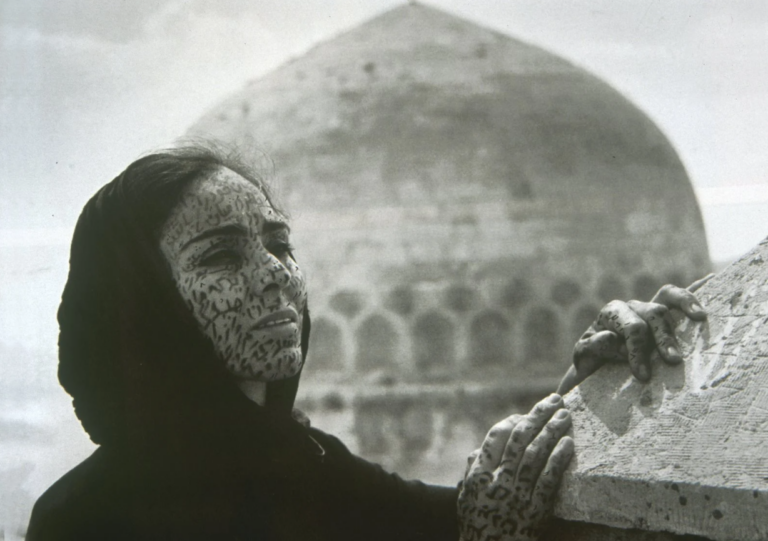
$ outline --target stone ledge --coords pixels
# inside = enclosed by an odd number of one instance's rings
[[[708,321],[696,324],[677,315],[677,332],[685,361],[684,366],[668,366],[659,361],[653,363],[654,378],[646,385],[633,380],[625,365],[606,366],[567,395],[565,400],[572,412],[577,454],[564,479],[554,514],[562,519],[600,524],[615,527],[698,535],[719,541],[768,539],[768,240],[711,280],[696,294],[709,313]]]
[[[582,522],[567,521],[560,519],[551,519],[541,537],[541,541],[710,541],[704,537],[686,534],[682,535],[637,529],[622,529],[590,523]]]
[[[567,511],[569,520],[604,524],[619,528],[658,531],[667,531],[702,536],[710,539],[742,541],[749,539],[763,540],[768,538],[768,491],[748,490],[683,483],[592,475],[572,476],[563,490],[569,492],[570,505]]]

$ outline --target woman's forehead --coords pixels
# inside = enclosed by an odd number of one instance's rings
[[[194,180],[188,187],[177,206],[170,215],[163,229],[163,236],[174,243],[182,243],[189,237],[195,236],[205,229],[220,226],[227,223],[238,224],[248,227],[258,227],[267,222],[278,222],[285,223],[285,219],[275,211],[261,188],[232,170],[222,167],[208,175]]]
[[[183,200],[193,203],[198,200],[203,200],[208,204],[240,198],[255,204],[271,206],[262,188],[239,174],[225,167],[221,167],[206,175],[194,180],[186,190]]]
[[[177,210],[197,213],[201,219],[207,215],[219,216],[224,213],[260,216],[270,220],[285,221],[274,209],[261,186],[256,184],[227,168],[222,167],[209,174],[193,181],[184,193]]]

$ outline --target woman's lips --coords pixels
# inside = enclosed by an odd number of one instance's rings
[[[298,314],[294,309],[289,307],[278,311],[263,317],[252,327],[251,331],[260,331],[291,324],[296,324],[298,321]]]

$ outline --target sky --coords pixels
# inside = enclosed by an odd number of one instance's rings
[[[0,9],[0,245],[67,243],[79,210],[91,194],[144,151],[169,144],[210,107],[254,78],[309,49],[312,45],[404,2],[396,0],[325,0],[321,1],[239,0],[3,0]],[[620,90],[651,117],[668,136],[686,166],[702,207],[712,258],[716,261],[734,259],[768,235],[768,93],[768,3],[758,0],[484,0],[432,0],[432,5],[544,48],[586,68]]]

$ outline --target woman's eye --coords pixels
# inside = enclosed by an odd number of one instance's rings
[[[269,252],[278,257],[282,257],[286,255],[290,255],[294,249],[292,245],[288,242],[284,240],[275,239],[267,243],[266,247]]]
[[[203,256],[200,260],[200,265],[210,267],[233,266],[239,266],[242,261],[241,255],[237,252],[233,250],[222,250]]]

